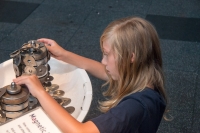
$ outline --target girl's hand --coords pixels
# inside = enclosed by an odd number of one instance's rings
[[[63,55],[63,53],[67,50],[64,49],[60,46],[53,40],[45,38],[41,38],[41,39],[36,40],[43,43],[44,43],[46,47],[49,51],[53,57],[59,60],[62,60],[64,58]]]
[[[37,98],[41,92],[45,92],[45,91],[41,83],[36,75],[31,75],[29,76],[21,76],[13,80],[16,84],[20,85],[25,84],[28,88],[30,92],[33,96]]]

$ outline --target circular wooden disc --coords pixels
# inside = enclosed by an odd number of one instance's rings
[[[32,66],[26,66],[24,69],[25,73],[27,73],[29,75],[36,74],[37,73],[36,69]]]
[[[21,71],[20,71],[18,66],[15,64],[13,64],[13,68],[15,72],[16,76],[20,76],[21,75]]]
[[[28,99],[30,94],[28,89],[24,87],[22,87],[22,89],[20,93],[14,95],[8,94],[10,93],[5,93],[1,98],[1,102],[5,103],[6,104],[12,104],[10,105],[16,104],[20,104],[24,102]]]
[[[15,118],[19,116],[24,114],[24,113],[28,111],[28,108],[25,108],[25,109],[18,111],[10,111],[12,112],[8,111],[4,111],[6,115],[6,117],[11,118]]]
[[[62,90],[55,90],[53,93],[54,96],[62,96],[66,93]]]
[[[37,75],[38,77],[42,77],[46,75],[48,71],[47,72],[47,67],[45,65],[41,65],[37,67],[36,66]]]
[[[48,78],[47,76],[45,80],[48,81],[52,81],[54,79],[53,76],[48,76]]]
[[[20,54],[20,51],[18,50],[16,50],[10,54],[11,59],[12,58]]]
[[[23,60],[24,64],[27,66],[36,66],[36,64],[35,60],[32,56],[28,55],[29,56],[25,56]]]
[[[29,101],[28,103],[28,99],[27,101],[21,104],[17,104],[13,105],[5,104],[2,103],[1,105],[2,109],[6,110],[7,111],[19,111],[25,109],[28,105]]]
[[[68,106],[70,107],[63,108],[70,114],[72,114],[75,110],[76,109],[72,106]]]
[[[48,91],[54,91],[58,89],[59,87],[60,86],[56,84],[52,84],[50,87],[46,87],[50,90]]]
[[[61,105],[64,106],[66,106],[71,103],[71,99],[70,98],[66,98],[61,100],[63,100],[63,101]]]
[[[29,100],[29,110],[34,108],[37,107],[38,101],[36,98],[31,95],[30,96],[28,102]]]

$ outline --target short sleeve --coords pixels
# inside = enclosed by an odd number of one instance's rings
[[[115,107],[110,110],[106,113],[99,116],[91,120],[97,127],[101,133],[132,133],[137,131],[142,121],[144,114],[145,113],[144,108],[140,102],[136,100],[132,99],[128,99],[124,101],[123,101]]]

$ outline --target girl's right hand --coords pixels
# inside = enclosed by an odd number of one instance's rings
[[[64,58],[63,55],[63,53],[67,50],[64,49],[60,46],[53,40],[45,38],[42,38],[37,40],[37,41],[44,43],[46,47],[53,57],[59,60],[62,60]]]
[[[22,76],[18,77],[15,79],[13,79],[14,82],[19,85],[25,84],[28,88],[30,92],[34,97],[38,98],[38,96],[39,96],[41,92],[45,92],[45,91],[41,83],[36,75],[31,75],[29,76]]]

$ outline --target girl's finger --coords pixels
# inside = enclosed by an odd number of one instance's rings
[[[13,79],[14,82],[18,82],[19,81],[27,78],[27,76],[21,76],[15,79]]]
[[[46,44],[50,44],[54,41],[53,40],[45,38],[40,38],[42,39],[38,39],[36,40],[42,42]]]
[[[26,84],[25,81],[26,80],[20,80],[16,82],[15,83],[19,85]]]

